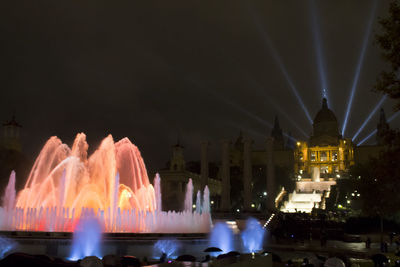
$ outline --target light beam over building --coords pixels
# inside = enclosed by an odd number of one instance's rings
[[[374,2],[369,19],[362,46],[359,59],[356,68],[354,79],[351,87],[350,94],[348,102],[342,129],[342,136],[344,136],[348,121],[352,105],[353,100],[358,83],[362,65],[363,65],[364,58],[370,35],[373,21],[374,21],[377,2],[378,1],[374,0]]]
[[[388,95],[384,95],[380,100],[378,103],[371,112],[363,123],[355,134],[352,138],[353,143],[354,141],[364,128],[366,125],[370,120],[374,114],[375,114],[379,107],[381,107],[385,100],[386,100],[387,96]]]
[[[362,144],[370,138],[375,134],[377,133],[377,129],[376,129],[369,134],[356,145],[358,146]],[[390,122],[394,120],[399,114],[400,116],[400,111],[398,111],[392,115],[388,120],[388,122]]]
[[[282,60],[278,54],[278,53],[274,47],[270,39],[259,21],[259,16],[253,10],[249,5],[249,11],[253,14],[250,14],[251,18],[253,19],[254,23],[262,38],[264,42],[267,46],[271,55],[272,55],[275,61],[285,78],[290,88],[298,101],[298,102],[303,110],[307,118],[311,125],[313,121],[297,89],[287,71],[284,65]]]
[[[313,38],[316,50],[318,70],[320,79],[322,93],[322,97],[327,99],[328,105],[331,106],[330,103],[328,95],[328,85],[326,75],[326,68],[324,62],[324,60],[322,54],[322,42],[320,34],[320,30],[317,25],[320,25],[317,15],[316,4],[314,0],[310,0],[310,6],[311,12],[310,10],[312,20],[311,25],[312,23]]]

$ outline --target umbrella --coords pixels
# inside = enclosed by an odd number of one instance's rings
[[[220,248],[216,247],[210,247],[206,249],[205,248],[204,252],[222,252],[222,250]]]
[[[374,254],[371,258],[374,262],[375,266],[383,266],[385,262],[386,264],[388,261],[387,257],[383,254]]]
[[[103,266],[103,264],[101,260],[98,257],[94,256],[88,256],[84,258],[79,262],[80,266],[87,267],[98,267]]]
[[[227,255],[234,256],[240,256],[240,253],[236,251],[231,251],[227,253]]]
[[[332,257],[332,258],[327,259],[324,264],[324,267],[345,267],[345,266],[344,262],[340,259],[336,257]]]
[[[231,255],[227,253],[226,254],[222,254],[218,255],[217,259],[221,259],[234,257],[231,253]]]
[[[194,256],[185,254],[186,255],[182,255],[177,258],[176,261],[182,261],[195,262],[196,260],[196,258]]]
[[[233,257],[232,258],[236,257],[240,255],[240,253],[236,251],[230,251],[229,253],[221,254],[216,258],[218,259],[229,258]]]

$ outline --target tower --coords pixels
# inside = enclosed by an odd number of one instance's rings
[[[389,124],[387,123],[385,113],[383,108],[381,108],[380,111],[380,117],[379,122],[377,126],[377,131],[376,140],[378,145],[383,145],[385,142],[385,136],[389,130]]]
[[[282,150],[284,147],[284,140],[282,132],[282,129],[280,128],[279,121],[277,116],[275,116],[274,122],[274,126],[272,130],[271,131],[271,136],[274,140],[273,147],[274,150]]]
[[[179,140],[176,145],[173,146],[171,162],[170,163],[170,170],[177,171],[184,171],[185,169],[185,162],[183,152],[183,146],[180,145]]]
[[[3,147],[7,150],[14,150],[20,152],[21,152],[20,133],[20,128],[22,128],[22,126],[16,122],[15,117],[15,115],[13,115],[11,120],[4,123],[3,124]]]

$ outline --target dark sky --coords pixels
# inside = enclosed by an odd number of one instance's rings
[[[342,126],[352,86],[374,4],[373,0],[279,1],[217,1],[213,0],[195,1],[34,1],[2,1],[0,8],[0,121],[10,119],[14,111],[23,128],[23,146],[27,156],[34,157],[49,136],[57,135],[69,145],[77,132],[85,132],[92,150],[110,132],[116,140],[126,136],[140,148],[147,165],[153,169],[163,167],[179,134],[188,160],[198,158],[200,140],[210,140],[212,158],[219,158],[219,139],[224,138],[236,139],[241,128],[255,139],[254,148],[263,148],[264,136],[270,133],[268,125],[277,113],[284,132],[292,131],[294,138],[306,139],[293,122],[307,134],[311,133],[311,125],[287,81],[289,76],[313,119],[321,105],[322,89],[315,38],[319,34],[322,62],[324,66],[330,105]],[[368,40],[345,136],[351,138],[382,96],[371,91],[379,72],[387,66],[381,59],[379,47],[372,41],[379,30],[378,17],[386,15],[388,0],[379,0],[373,17],[372,30]],[[378,117],[375,115],[360,136],[360,140],[375,128]],[[393,112],[393,102],[388,100],[384,105],[388,118]],[[400,124],[400,117],[390,124],[397,128]],[[287,73],[287,77],[282,73],[277,58]]]

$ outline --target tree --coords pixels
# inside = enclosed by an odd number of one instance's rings
[[[352,177],[356,183],[358,183],[362,201],[362,210],[365,215],[379,216],[381,223],[381,235],[383,231],[383,219],[388,216],[392,216],[397,212],[399,212],[400,202],[400,196],[397,189],[400,182],[400,168],[397,166],[400,161],[400,147],[398,143],[399,134],[392,130],[388,135],[388,144],[385,151],[382,152],[379,158],[371,158],[367,164],[353,166],[351,170]]]
[[[382,28],[382,32],[376,35],[376,41],[382,49],[382,55],[385,61],[390,62],[390,70],[381,72],[380,76],[378,78],[375,86],[375,90],[389,95],[391,98],[399,100],[395,108],[400,111],[400,0],[392,0],[389,7],[389,16],[385,18],[382,18],[378,21]]]

